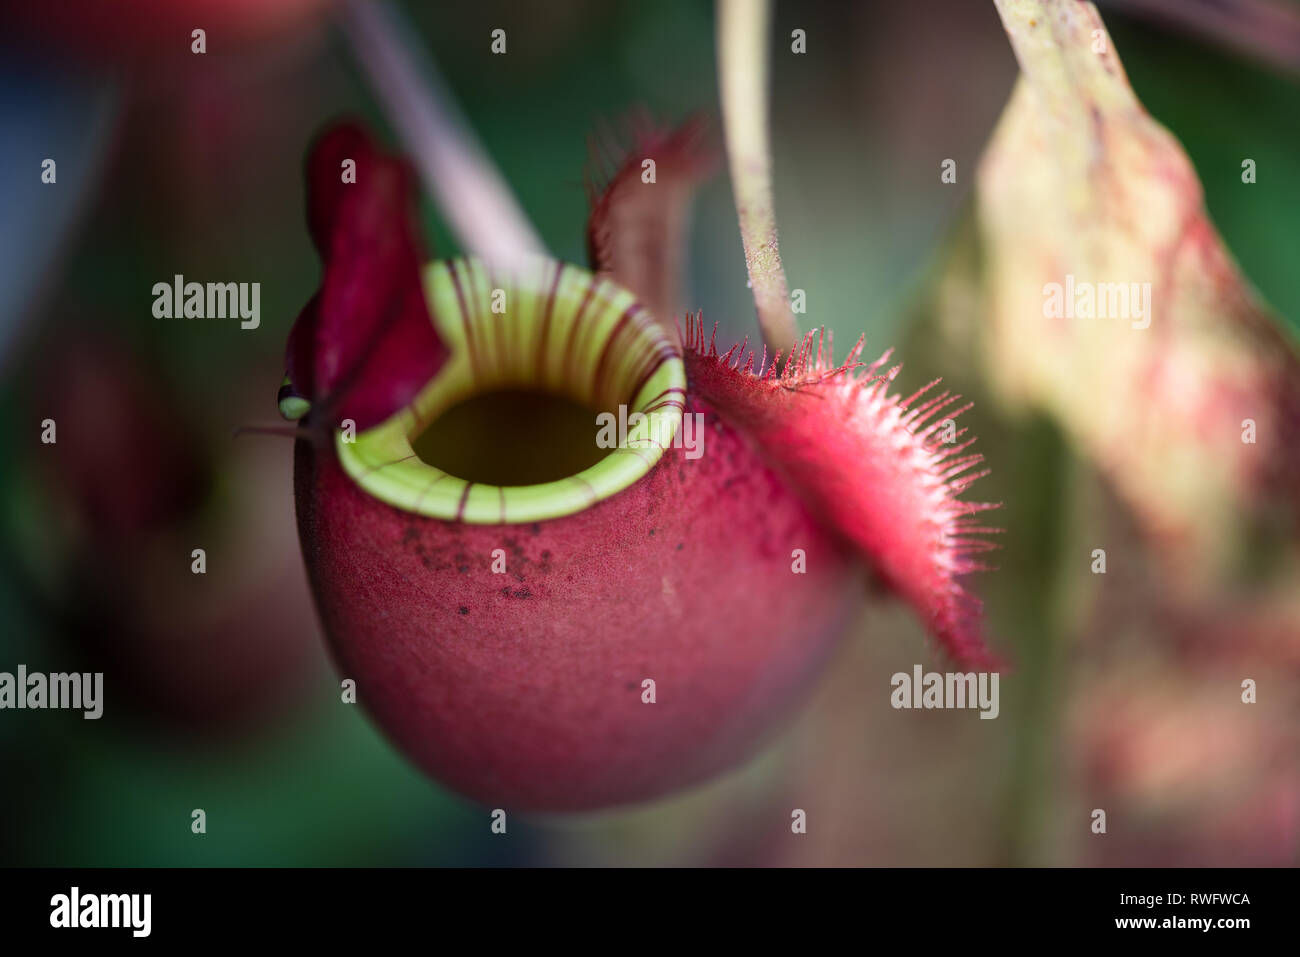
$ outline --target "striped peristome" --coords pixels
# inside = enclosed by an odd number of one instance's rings
[[[433,262],[424,270],[425,292],[438,333],[450,350],[450,358],[414,400],[387,420],[346,442],[342,431],[336,434],[336,450],[344,470],[369,494],[400,509],[432,517],[476,523],[532,522],[574,513],[633,484],[655,466],[679,428],[686,384],[680,349],[628,290],[578,267],[540,256],[509,272],[496,272],[475,258]],[[599,410],[623,405],[646,416],[606,458],[578,474],[536,486],[502,487],[465,481],[419,459],[411,443],[438,415],[471,396],[506,389],[528,389],[562,395]]]

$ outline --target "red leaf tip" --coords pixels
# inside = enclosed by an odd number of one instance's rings
[[[588,258],[593,270],[608,274],[636,294],[650,312],[663,323],[676,313],[679,304],[685,229],[691,200],[697,186],[715,170],[721,160],[707,121],[698,114],[675,128],[658,124],[643,110],[632,113],[618,130],[603,126],[591,137],[585,178],[590,207],[587,229]]]
[[[437,333],[424,298],[422,272],[425,256],[415,213],[415,175],[405,161],[382,153],[360,125],[342,122],[319,137],[307,160],[309,230],[325,267],[321,286],[292,327],[286,352],[289,396],[310,401],[312,420],[333,425],[343,418],[352,418],[360,430],[379,423],[410,402],[446,360],[447,349]]]

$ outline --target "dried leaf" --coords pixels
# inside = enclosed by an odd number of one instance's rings
[[[1192,567],[1209,554],[1223,561],[1241,547],[1241,530],[1271,507],[1293,508],[1300,462],[1289,434],[1300,420],[1300,365],[1293,347],[1245,282],[1208,219],[1195,170],[1174,137],[1147,114],[1134,94],[1094,6],[1074,0],[997,0],[1023,73],[979,170],[979,209],[988,268],[990,373],[1006,400],[1040,407],[1055,415],[1082,450],[1100,464],[1171,559]]]

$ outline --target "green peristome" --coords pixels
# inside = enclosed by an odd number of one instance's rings
[[[686,381],[683,362],[676,346],[627,290],[577,267],[539,257],[506,274],[495,274],[479,260],[438,261],[425,267],[425,290],[431,314],[450,353],[448,361],[411,403],[380,424],[357,435],[343,428],[335,431],[335,446],[342,469],[367,493],[399,509],[431,517],[478,523],[530,522],[570,515],[625,489],[648,474],[677,435]],[[640,413],[645,417],[629,425],[625,439],[604,458],[575,475],[536,485],[505,487],[467,481],[424,462],[411,445],[436,417],[471,396],[499,390],[522,388],[566,396],[594,408]],[[286,418],[299,418],[308,408],[304,399],[284,398],[279,406]],[[592,439],[597,440],[598,423],[592,420]]]

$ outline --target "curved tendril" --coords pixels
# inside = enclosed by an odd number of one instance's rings
[[[728,159],[747,268],[763,337],[769,352],[789,354],[799,338],[788,295],[786,279],[779,252],[771,176],[771,159],[768,123],[768,37],[771,14],[771,0],[718,0],[718,53],[720,90]]]

